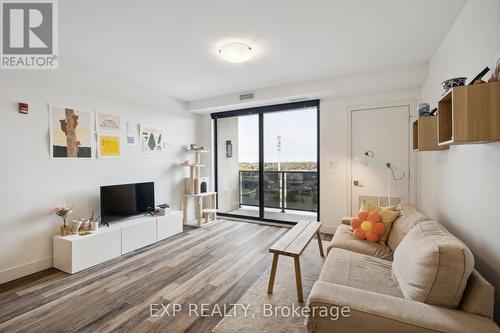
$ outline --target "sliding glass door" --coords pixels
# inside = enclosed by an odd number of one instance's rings
[[[303,109],[269,113],[264,114],[264,218],[276,220],[295,221],[306,219],[316,219],[317,215],[318,200],[317,139],[318,141],[316,107]]]
[[[211,114],[214,120],[216,155],[216,190],[218,194],[218,209],[220,215],[249,218],[270,221],[295,223],[302,220],[318,220],[319,213],[319,101],[311,101],[278,105]]]

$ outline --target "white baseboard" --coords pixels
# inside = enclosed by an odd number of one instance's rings
[[[25,264],[10,268],[0,271],[0,284],[2,284],[16,279],[25,276],[44,270],[53,266],[53,260],[52,255],[44,258],[33,261]]]

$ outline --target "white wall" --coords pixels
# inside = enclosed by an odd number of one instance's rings
[[[0,237],[0,283],[52,266],[52,236],[56,233],[62,221],[50,211],[56,204],[62,202],[75,207],[72,217],[87,216],[92,210],[99,211],[99,185],[148,181],[155,181],[157,203],[169,202],[179,210],[184,186],[182,181],[186,170],[176,166],[180,161],[190,157],[183,152],[183,146],[196,141],[196,116],[186,112],[184,104],[152,92],[98,75],[76,69],[67,68],[54,71],[3,71],[0,75]],[[171,148],[162,155],[149,155],[141,153],[140,146],[124,146],[124,158],[109,160],[58,160],[49,158],[48,102],[84,109],[120,114],[125,121],[155,125],[167,130],[167,140],[172,142]],[[17,102],[29,102],[30,110],[29,116],[17,113]]]
[[[500,196],[500,142],[488,144],[453,146],[447,151],[418,153],[418,201],[421,208],[448,228],[465,242],[473,251],[476,261],[476,268],[496,287],[495,318],[500,324],[500,217],[497,212]],[[422,88],[421,100],[435,104],[441,95],[440,82],[452,77],[461,76],[472,78],[486,66],[493,68],[495,60],[500,57],[500,0],[470,0],[466,5],[435,53],[430,62],[429,75]]]
[[[418,97],[419,89],[406,89],[377,94],[346,98],[327,98],[321,99],[321,119],[320,158],[321,164],[320,173],[320,201],[320,219],[325,225],[324,232],[333,231],[340,222],[342,217],[350,215],[350,202],[348,196],[350,184],[349,177],[350,159],[348,155],[349,139],[349,110],[360,108],[372,108],[407,104],[413,106]],[[333,160],[333,169],[329,166]]]
[[[327,98],[345,98],[370,95],[410,88],[420,87],[427,76],[428,63],[417,63],[404,66],[400,66],[374,71],[319,79],[256,90],[254,92],[255,98],[251,100],[240,101],[238,93],[188,102],[188,109],[193,112],[200,113],[216,112],[289,102],[304,99]]]
[[[259,105],[265,105],[288,102],[294,97],[320,98],[320,119],[321,123],[320,136],[320,219],[323,224],[322,232],[333,232],[343,216],[349,215],[348,209],[347,190],[348,161],[347,157],[348,149],[348,111],[353,108],[373,107],[399,105],[404,102],[414,106],[420,95],[420,87],[427,74],[427,66],[423,64],[417,64],[406,67],[401,67],[367,73],[295,84],[287,86],[270,88],[256,91],[256,100],[250,104],[237,102],[237,95],[230,95],[189,103],[190,109],[200,112],[214,112]],[[206,128],[211,126],[209,114],[200,115],[200,127]],[[201,142],[207,146],[211,144],[211,137],[207,131],[201,138]],[[330,162],[333,162],[333,168],[330,168]],[[209,165],[210,161],[204,161]]]
[[[238,156],[239,152],[239,142],[238,138],[239,124],[238,118],[223,118],[218,120],[217,127],[217,134],[218,138],[217,143],[219,153],[218,166],[219,181],[218,188],[218,209],[222,212],[228,212],[239,208],[239,160]],[[226,140],[230,140],[232,142],[233,150],[233,157],[226,157]]]

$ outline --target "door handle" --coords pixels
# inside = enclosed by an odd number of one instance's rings
[[[363,185],[362,186],[358,180],[354,180],[353,182],[354,186],[362,187]]]

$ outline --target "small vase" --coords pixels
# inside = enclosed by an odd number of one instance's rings
[[[60,228],[60,236],[67,236],[69,233],[69,231],[67,227],[63,225]]]

